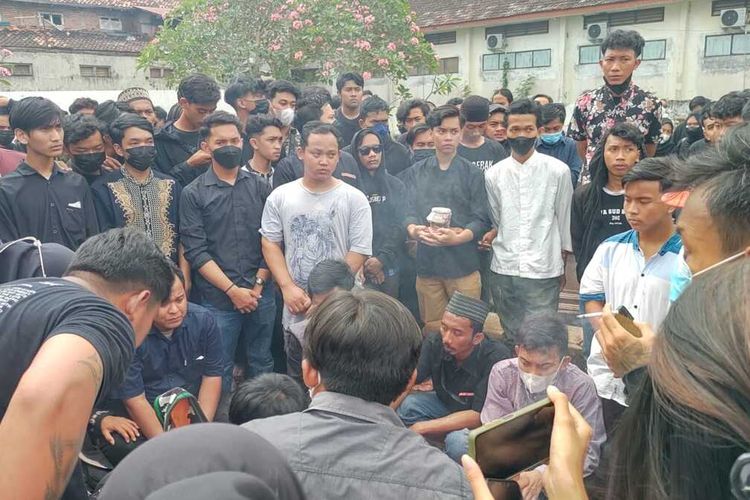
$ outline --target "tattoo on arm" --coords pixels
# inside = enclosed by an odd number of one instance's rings
[[[66,487],[74,466],[81,444],[80,440],[74,439],[65,439],[58,435],[53,435],[49,444],[49,450],[53,464],[52,476],[47,484],[45,494],[45,500],[58,500],[62,495]]]

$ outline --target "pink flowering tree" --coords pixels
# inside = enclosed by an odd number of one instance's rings
[[[363,72],[364,77],[383,76],[395,81],[406,79],[411,67],[436,69],[435,53],[422,34],[407,0],[379,0],[375,2],[354,0],[183,0],[181,4],[165,21],[165,25],[154,40],[141,54],[140,63],[143,68],[157,63],[167,64],[174,69],[173,79],[178,79],[193,71],[205,72],[223,82],[240,73],[259,74],[264,71],[276,78],[316,81],[330,81],[339,73],[350,70]]]
[[[0,48],[0,86],[5,86],[9,87],[10,83],[6,78],[12,75],[12,71],[8,66],[3,64],[5,60],[14,54],[8,49],[4,48]]]

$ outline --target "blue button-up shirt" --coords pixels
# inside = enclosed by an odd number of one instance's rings
[[[150,403],[159,395],[175,387],[182,387],[197,397],[203,377],[222,377],[224,363],[221,336],[213,314],[201,306],[190,303],[186,317],[181,326],[175,329],[169,339],[154,327],[140,347],[136,349],[135,355],[128,371],[125,381],[116,393],[118,399],[127,400],[144,393]]]
[[[553,145],[546,144],[541,139],[537,141],[536,150],[541,153],[554,157],[566,164],[569,168],[574,189],[578,182],[582,167],[582,160],[578,154],[575,141],[568,137],[563,137],[560,141]]]

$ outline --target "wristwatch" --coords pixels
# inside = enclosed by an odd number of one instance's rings
[[[256,277],[255,284],[257,286],[264,287],[266,283],[266,281],[260,277]]]

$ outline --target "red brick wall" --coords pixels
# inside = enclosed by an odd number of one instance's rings
[[[17,27],[40,27],[39,12],[59,14],[63,14],[63,28],[74,30],[84,29],[89,30],[100,30],[99,17],[111,17],[121,19],[124,32],[141,33],[140,21],[150,20],[151,15],[134,11],[122,11],[103,9],[85,9],[77,7],[41,4],[23,3],[3,0],[0,4],[0,19]],[[50,27],[46,22],[45,27]]]

